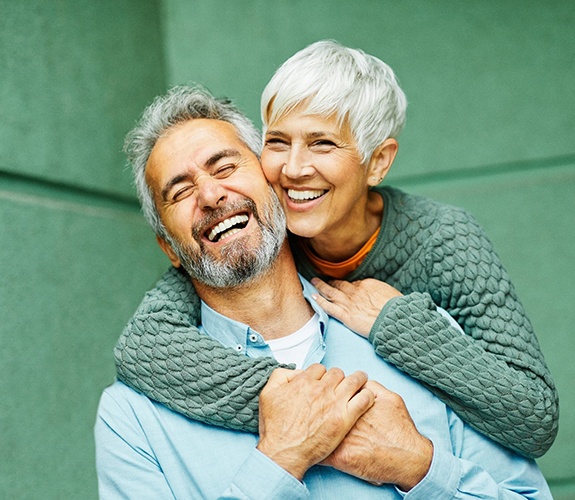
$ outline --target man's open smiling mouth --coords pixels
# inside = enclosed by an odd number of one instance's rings
[[[247,225],[249,218],[247,214],[237,214],[216,224],[215,226],[206,232],[207,238],[212,242],[219,242],[242,230]]]

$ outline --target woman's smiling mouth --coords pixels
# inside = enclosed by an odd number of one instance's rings
[[[296,203],[303,203],[309,201],[314,200],[320,197],[325,194],[328,190],[303,190],[287,189],[288,198],[292,201]]]

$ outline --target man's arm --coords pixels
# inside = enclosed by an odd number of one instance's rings
[[[102,500],[122,498],[131,499],[155,499],[217,497],[223,499],[236,499],[263,500],[288,498],[297,500],[309,498],[309,492],[303,484],[255,448],[246,457],[237,471],[224,478],[220,477],[215,483],[203,476],[204,470],[185,470],[189,464],[178,449],[170,450],[157,450],[154,443],[155,436],[162,435],[165,429],[157,426],[156,413],[158,409],[150,400],[121,384],[116,384],[104,392],[100,402],[95,428],[96,456],[99,496]],[[174,426],[173,430],[185,434],[173,436],[193,443],[186,434],[186,426]]]
[[[105,391],[101,399],[95,426],[96,460],[98,479],[99,498],[103,500],[120,498],[157,499],[166,499],[175,498],[158,463],[155,458],[143,433],[123,407],[109,394]]]
[[[376,395],[375,403],[359,420],[335,451],[322,463],[376,484],[395,484],[405,497],[413,500],[433,498],[491,498],[516,499],[521,498],[550,499],[551,495],[545,480],[534,462],[504,448],[473,430],[450,411],[453,450],[435,449],[429,440],[418,432],[401,398],[374,381],[370,381],[365,385]]]
[[[277,370],[264,390],[262,405],[261,433],[258,448],[254,448],[239,467],[222,486],[221,498],[256,499],[307,498],[310,494],[301,480],[307,469],[330,454],[361,415],[373,404],[374,394],[363,387],[368,377],[364,372],[357,372],[347,377],[338,369],[327,370],[322,365],[312,365],[307,371],[300,372],[284,369]],[[157,409],[151,401],[119,383],[104,392],[101,400],[95,430],[100,498],[168,498],[194,496],[185,468],[189,464],[177,460],[177,454],[155,449],[153,437],[166,430],[155,426]],[[201,479],[203,471],[188,471]]]

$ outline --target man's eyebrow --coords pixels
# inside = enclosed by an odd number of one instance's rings
[[[226,149],[219,151],[215,153],[207,159],[204,163],[204,168],[210,168],[220,160],[223,158],[232,157],[239,157],[240,153],[238,150],[229,148],[231,149]]]
[[[169,193],[174,186],[186,180],[190,177],[186,172],[185,174],[181,174],[174,177],[168,181],[162,190],[161,193],[162,200],[165,202],[167,199]]]

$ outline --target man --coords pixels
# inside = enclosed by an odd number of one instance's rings
[[[274,356],[280,361],[304,367],[303,371],[275,370],[260,397],[259,436],[192,422],[116,381],[102,396],[96,427],[97,461],[101,497],[164,498],[335,498],[455,498],[459,497],[550,498],[548,487],[534,463],[505,450],[472,430],[420,384],[376,356],[369,343],[329,317],[315,304],[313,286],[299,278],[285,237],[285,221],[277,199],[261,172],[255,146],[248,147],[254,130],[230,104],[218,102],[200,89],[179,88],[155,102],[141,120],[139,131],[156,128],[155,139],[144,146],[150,151],[139,191],[152,194],[147,204],[153,203],[158,220],[153,220],[160,246],[175,267],[184,267],[202,301],[202,325],[204,332],[227,346],[251,356]]]

